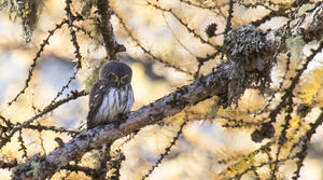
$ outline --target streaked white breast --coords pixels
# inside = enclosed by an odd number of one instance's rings
[[[105,122],[110,122],[115,120],[117,119],[114,119],[117,115],[123,113],[127,113],[131,110],[134,100],[133,92],[131,86],[129,85],[121,89],[111,88],[105,93],[101,106],[100,106],[95,119],[98,122],[107,121]]]

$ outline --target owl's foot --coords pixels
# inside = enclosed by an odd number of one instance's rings
[[[116,119],[113,123],[115,128],[118,128],[122,123],[126,122],[127,118],[128,120],[128,115],[131,113],[129,112],[130,113],[125,113],[119,114],[117,117],[117,121]]]
[[[123,113],[121,118],[123,122],[127,122],[126,121],[128,118],[130,114],[130,112],[125,112],[127,113]]]

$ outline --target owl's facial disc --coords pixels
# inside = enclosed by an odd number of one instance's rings
[[[120,78],[120,83],[123,85],[127,84],[129,80],[128,79],[129,76],[127,74],[123,76]]]
[[[115,83],[115,86],[120,87],[120,82],[119,75],[118,77],[115,73],[111,72],[109,75],[110,83],[111,81],[114,85]]]

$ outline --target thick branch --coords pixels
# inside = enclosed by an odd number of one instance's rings
[[[126,122],[121,124],[119,128],[115,128],[111,125],[97,127],[89,130],[85,130],[67,143],[53,151],[44,158],[35,156],[30,159],[27,163],[21,164],[14,169],[14,179],[45,179],[46,177],[50,177],[59,169],[67,165],[69,161],[81,158],[84,153],[94,148],[97,148],[104,144],[111,143],[115,140],[121,137],[136,131],[145,126],[156,123],[166,117],[174,115],[182,111],[185,107],[193,105],[213,96],[225,96],[228,89],[228,85],[231,81],[231,77],[232,73],[235,69],[234,64],[224,64],[213,72],[204,77],[199,78],[189,85],[184,86],[164,97],[130,114]],[[322,18],[322,4],[320,4],[315,11],[312,11],[313,22]],[[317,24],[313,23],[309,24],[315,26],[320,30],[322,26],[322,21],[317,21]],[[303,27],[303,34],[307,31],[312,31],[312,29]],[[270,47],[273,49],[266,49],[269,51],[277,50],[276,47]],[[285,47],[281,46],[280,51]],[[277,45],[277,42],[272,43]],[[280,41],[279,37],[277,40]]]
[[[119,138],[137,130],[150,124],[153,124],[161,120],[166,117],[171,116],[183,110],[187,106],[193,105],[210,97],[216,95],[221,95],[226,91],[227,87],[228,78],[232,69],[232,65],[226,65],[219,68],[215,72],[194,81],[194,83],[182,87],[167,96],[162,98],[151,104],[143,107],[136,111],[130,114],[126,122],[120,125],[120,128],[113,128],[112,125],[108,125],[101,127],[97,127],[89,130],[85,130],[82,132],[69,142],[53,151],[46,157],[44,159],[38,158],[36,162],[40,163],[37,170],[38,177],[35,177],[31,172],[33,167],[28,167],[28,162],[23,168],[22,166],[15,168],[14,173],[15,174],[14,179],[23,179],[32,177],[36,179],[43,179],[47,177],[51,177],[56,171],[62,167],[67,165],[68,162],[74,159],[79,159],[83,154],[91,149],[100,147],[103,144],[110,143]],[[29,177],[28,174],[32,174]]]

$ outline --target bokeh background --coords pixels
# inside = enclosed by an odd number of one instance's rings
[[[26,43],[23,38],[24,34],[20,19],[12,20],[4,8],[0,13],[0,114],[14,122],[23,122],[37,113],[37,109],[41,109],[47,106],[73,73],[74,52],[67,26],[59,30],[50,40],[36,66],[28,90],[9,107],[8,102],[24,87],[30,65],[38,50],[39,45],[48,34],[47,31],[54,28],[57,23],[65,16],[65,2],[60,0],[47,0],[37,26],[33,33],[31,43]],[[221,127],[221,118],[212,119],[192,116],[171,153],[151,175],[149,179],[217,179],[215,172],[220,172],[223,166],[218,161],[251,152],[263,145],[252,142],[250,138],[251,129],[230,129]],[[172,15],[146,5],[145,1],[121,0],[110,1],[111,6],[119,15],[127,20],[127,26],[144,47],[150,50],[152,54],[188,72],[195,72],[197,65],[196,56],[204,56],[213,50],[210,46],[203,44],[183,27]],[[112,21],[118,42],[126,46],[128,52],[120,54],[122,61],[130,65],[133,71],[132,84],[135,96],[133,111],[166,95],[182,85],[189,84],[194,80],[192,76],[165,66],[143,52],[129,36],[127,32],[120,26],[118,18],[112,17]],[[166,119],[164,123],[143,128],[134,138],[123,147],[126,159],[122,164],[121,173],[121,179],[140,179],[169,144],[185,117],[184,112],[174,117]],[[40,118],[38,122],[45,125],[53,125],[70,129],[77,129],[86,118],[88,110],[88,96],[79,98],[61,106],[54,111]],[[91,40],[79,31],[78,40],[81,46],[82,62],[83,67],[77,77],[63,94],[63,98],[72,90],[80,90],[86,88],[86,81],[105,55],[104,48]],[[162,8],[174,8],[176,13],[192,26],[198,34],[207,39],[204,29],[211,23],[217,21],[219,32],[224,29],[225,21],[222,17],[216,16],[208,10],[204,10],[194,7],[188,7],[177,1],[162,1]],[[301,172],[301,179],[323,180],[323,130],[321,126],[311,141],[309,153]],[[66,142],[71,138],[67,135],[44,131],[40,133],[36,131],[24,130],[23,136],[29,157],[36,153],[47,154],[58,146],[53,139],[58,136]],[[315,98],[321,101],[323,96],[322,83],[323,72],[322,59],[322,53],[311,65],[304,79],[309,85],[309,94],[316,94]],[[220,110],[224,114],[253,111],[260,109],[266,102],[257,90],[248,90],[241,99],[238,108],[230,107],[228,111]],[[248,9],[241,7],[236,7],[233,26],[237,27],[267,13],[263,8]],[[16,157],[23,162],[22,155],[18,142],[11,142],[2,149],[0,158],[9,159]],[[193,111],[200,114],[209,114],[213,103],[215,99],[213,98],[185,111]],[[261,28],[278,28],[288,19],[284,18],[278,18],[268,23]],[[201,70],[202,75],[208,73],[215,65],[220,63],[219,59],[215,59],[206,63]],[[278,62],[278,66],[274,69],[273,78],[278,81],[281,77],[285,68],[283,62]],[[289,178],[295,165],[291,163],[284,167],[284,173],[281,177]],[[10,170],[0,169],[0,179],[10,179]],[[88,179],[82,174],[71,173],[67,179]],[[212,43],[222,44],[223,37],[219,36],[208,40]],[[64,170],[60,173],[56,173],[53,179],[59,179],[64,176]],[[315,109],[309,118],[318,116],[319,110]],[[79,6],[75,3],[74,10],[78,10]],[[91,22],[85,24],[90,30]],[[291,69],[295,69],[297,64],[292,64]],[[244,179],[253,179],[251,174]],[[308,53],[308,49],[304,48],[304,53]],[[213,3],[206,0],[204,3]],[[123,139],[115,143],[121,143]],[[279,85],[274,83],[273,87]],[[90,158],[89,155],[83,158]]]

